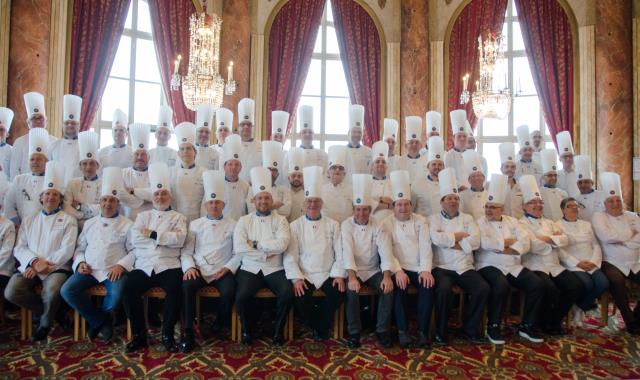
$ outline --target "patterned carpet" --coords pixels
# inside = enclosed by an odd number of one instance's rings
[[[86,341],[74,342],[69,334],[53,333],[48,343],[37,345],[19,341],[18,321],[9,319],[0,333],[0,379],[129,379],[133,378],[166,379],[263,379],[282,380],[298,378],[305,379],[432,379],[436,378],[459,379],[509,379],[520,378],[543,379],[568,378],[640,378],[640,340],[625,333],[614,333],[589,327],[577,330],[575,334],[562,339],[553,339],[539,345],[527,343],[516,337],[514,328],[506,328],[507,345],[497,348],[490,345],[471,346],[454,337],[450,346],[428,350],[414,349],[404,350],[397,347],[386,349],[379,347],[372,336],[367,336],[359,350],[348,350],[342,341],[330,340],[319,343],[313,341],[305,331],[297,331],[303,337],[280,348],[271,347],[266,340],[259,340],[250,348],[234,343],[208,339],[193,354],[166,354],[159,343],[159,335],[154,331],[152,345],[146,352],[133,355],[122,354],[123,339],[117,339],[110,345]]]

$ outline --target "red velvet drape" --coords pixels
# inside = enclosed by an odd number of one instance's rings
[[[551,137],[556,145],[556,133],[563,131],[573,132],[573,46],[571,29],[567,15],[557,0],[515,0],[521,29],[533,79],[544,115]]]
[[[98,109],[117,50],[123,30],[131,0],[74,0],[73,5],[70,56],[69,92],[83,98],[80,123],[80,131],[89,129]]]
[[[181,54],[182,58],[179,73],[186,76],[189,59],[189,19],[192,13],[197,12],[192,0],[169,1],[163,0],[149,0],[149,7],[151,18],[154,43],[164,92],[168,104],[173,110],[173,120],[175,124],[185,121],[194,122],[196,113],[187,108],[182,97],[182,91],[170,91],[170,83],[174,70],[174,62],[177,56]]]
[[[380,127],[382,120],[380,113],[381,81],[381,41],[375,23],[365,9],[352,0],[331,0],[335,25],[339,48],[346,79],[349,88],[351,104],[362,104],[365,109],[363,144],[370,146],[380,139]]]
[[[460,95],[462,91],[462,77],[468,72],[470,76],[468,91],[473,92],[475,83],[479,78],[478,49],[478,38],[481,34],[484,40],[489,32],[496,33],[501,32],[504,21],[508,0],[472,0],[462,11],[456,20],[451,32],[449,43],[448,111],[462,108],[466,110],[468,120],[474,129],[477,120],[470,100],[465,106],[459,104]],[[448,146],[453,146],[451,127],[449,122],[448,127]],[[442,116],[448,119],[448,114]]]
[[[302,92],[307,75],[317,34],[322,18],[325,0],[290,0],[281,9],[273,21],[269,37],[269,55],[268,60],[269,74],[266,124],[266,136],[270,139],[271,131],[271,112],[275,110],[283,110],[291,114],[287,128],[287,137],[295,118],[297,106]]]

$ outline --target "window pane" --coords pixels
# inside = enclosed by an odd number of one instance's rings
[[[334,27],[327,26],[326,30],[327,40],[326,53],[331,54],[339,54],[339,49],[336,32]]]
[[[515,91],[516,94],[523,95],[535,95],[536,91],[530,69],[529,62],[527,57],[518,57],[513,59],[513,76]]]
[[[110,76],[115,76],[125,78],[129,78],[130,74],[131,41],[131,37],[123,35],[120,40],[114,61],[111,69]]]
[[[101,128],[100,131],[100,148],[106,147],[107,146],[113,144],[113,139],[111,131],[111,129],[107,128]]]
[[[321,28],[320,28],[317,33],[317,35],[314,47],[314,53],[322,53],[322,32]]]
[[[125,22],[125,29],[131,29],[132,27],[132,14],[133,2],[131,2],[129,8],[126,21]]]
[[[137,39],[136,52],[136,79],[160,83],[160,76],[153,40]]]
[[[326,96],[334,96],[349,97],[349,91],[341,61],[333,60],[327,60],[326,63]]]
[[[333,22],[334,20],[333,16],[333,12],[332,8],[331,1],[326,1],[326,5],[327,19],[328,22]]]
[[[349,110],[349,98],[326,98],[325,127],[325,134],[347,134],[348,130]]]
[[[482,156],[486,159],[489,173],[486,176],[489,181],[491,174],[501,174],[500,166],[499,143],[482,143]]]
[[[135,87],[134,121],[137,123],[144,123],[152,125],[156,125],[161,99],[161,88],[159,84],[136,82]]]
[[[524,50],[525,48],[521,30],[519,22],[513,22],[513,50],[515,51],[520,50]]]
[[[129,106],[129,84],[128,80],[109,78],[101,102],[101,120],[107,121],[111,121],[113,116],[115,109],[119,108],[125,112],[128,112]]]
[[[286,151],[289,151],[291,148],[291,139],[287,139],[284,143],[283,145],[283,149]]]
[[[482,136],[507,136],[509,128],[508,127],[508,117],[503,120],[489,118],[483,119]]]
[[[540,129],[540,108],[539,101],[537,96],[528,96],[526,97],[516,97],[512,100],[514,101],[513,110],[514,130],[519,126],[525,124],[529,126],[529,130],[531,131]]]
[[[299,106],[306,105],[313,107],[313,113],[314,119],[313,119],[315,135],[319,135],[321,131],[321,123],[320,125],[321,117],[321,102],[320,97],[314,97],[302,96],[299,103]],[[296,129],[297,127],[297,120],[296,122]]]
[[[321,96],[321,59],[312,59],[307,75],[302,93],[303,96],[312,95]]]
[[[493,81],[493,90],[503,89],[508,86],[507,80],[508,76],[508,60],[505,58],[499,59],[496,63],[496,67],[494,72]]]
[[[149,8],[146,0],[138,0],[137,28],[139,31],[151,33],[152,31]]]

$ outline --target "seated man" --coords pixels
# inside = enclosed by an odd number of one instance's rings
[[[358,174],[353,176],[353,216],[342,222],[341,227],[344,261],[348,276],[348,285],[346,305],[347,330],[348,334],[347,344],[350,349],[360,347],[360,337],[361,329],[359,292],[362,284],[366,284],[378,292],[378,304],[376,330],[377,341],[385,348],[391,347],[393,342],[389,332],[393,306],[393,288],[392,273],[396,268],[389,234],[383,229],[382,225],[370,217],[373,201],[370,197],[372,177],[367,174]]]
[[[14,255],[13,250],[16,238],[15,224],[5,217],[0,215],[0,289],[4,289],[6,286],[10,278],[16,271]],[[0,210],[2,207],[3,201],[0,201]],[[0,200],[3,200],[2,196],[0,196]]]
[[[185,245],[182,250],[181,261],[184,274],[182,286],[184,310],[184,334],[180,347],[181,352],[190,352],[195,347],[195,342],[193,326],[196,312],[196,293],[205,286],[214,286],[219,292],[220,305],[213,327],[213,331],[216,335],[229,325],[233,303],[235,295],[236,283],[234,275],[240,263],[233,249],[233,234],[236,223],[234,219],[223,217],[225,184],[223,171],[204,171],[203,176],[206,215],[191,222],[189,226],[189,231]]]
[[[60,162],[48,162],[44,184],[39,195],[42,206],[41,211],[24,219],[19,230],[18,241],[13,253],[20,264],[18,273],[12,276],[5,290],[4,296],[8,301],[30,310],[40,318],[39,325],[32,337],[32,341],[41,341],[47,338],[61,303],[60,289],[71,273],[71,262],[78,232],[76,219],[62,211],[63,199],[64,167]],[[42,283],[42,295],[36,294],[33,287]]]
[[[331,146],[328,151],[329,161],[328,168],[329,178],[329,182],[323,185],[323,198],[330,200],[324,206],[323,214],[340,223],[349,218],[353,214],[352,205],[352,188],[345,178],[347,157],[347,148],[340,146]]]
[[[79,163],[78,165],[82,174],[82,177],[71,178],[68,182],[65,194],[64,207],[64,211],[77,219],[80,229],[82,229],[85,221],[99,214],[101,208],[100,204],[101,194],[101,181],[98,177],[98,173],[100,168],[100,164],[97,160],[97,155],[99,147],[99,138],[98,134],[92,131],[86,131],[80,133],[78,137]]]
[[[292,287],[286,277],[283,264],[283,255],[290,241],[290,234],[289,225],[286,218],[272,211],[273,199],[271,192],[272,177],[270,171],[263,167],[256,167],[251,170],[251,179],[256,211],[240,218],[234,231],[233,244],[236,254],[241,258],[241,266],[236,276],[237,284],[237,290],[235,306],[239,315],[242,329],[241,340],[243,344],[251,344],[253,339],[251,332],[255,318],[252,314],[249,306],[255,295],[262,288],[267,286],[276,296],[276,316],[274,334],[271,344],[278,345],[284,344],[283,330],[292,301],[293,297]]]
[[[432,267],[432,251],[427,218],[412,212],[410,182],[410,174],[405,171],[392,171],[390,177],[392,186],[393,214],[382,222],[384,228],[390,235],[393,248],[393,254],[397,262],[395,275],[394,302],[394,310],[396,322],[398,329],[399,343],[401,347],[409,347],[414,345],[414,341],[408,331],[408,288],[410,284],[416,287],[418,291],[417,310],[417,346],[422,347],[430,347],[429,330],[434,294],[435,281],[431,273]]]
[[[479,333],[480,326],[485,305],[489,296],[490,288],[480,274],[474,270],[474,264],[473,251],[480,247],[480,233],[476,224],[471,215],[460,212],[460,199],[458,195],[458,184],[456,178],[455,169],[447,168],[439,173],[439,178],[441,202],[441,209],[440,213],[432,215],[429,220],[430,226],[430,233],[434,248],[433,271],[436,286],[435,290],[436,298],[436,328],[435,343],[441,345],[446,343],[446,330],[452,295],[452,286],[457,285],[463,289],[470,302],[465,303],[465,316],[462,328],[463,337],[473,343],[481,343],[485,340]]]
[[[328,338],[328,332],[334,313],[344,300],[345,284],[344,280],[346,276],[342,255],[340,225],[335,221],[321,214],[323,202],[322,196],[323,170],[320,166],[311,166],[303,169],[305,179],[305,216],[299,218],[290,224],[291,241],[284,255],[284,264],[287,277],[293,284],[293,289],[296,301],[304,315],[304,319],[309,322],[316,340],[323,340]],[[313,291],[320,288],[326,296],[321,298],[313,298]],[[317,309],[313,307],[317,303]]]
[[[130,321],[133,335],[132,340],[125,346],[125,352],[130,353],[147,346],[147,340],[142,295],[153,287],[161,287],[166,294],[164,305],[162,325],[162,343],[168,352],[177,352],[174,336],[174,328],[180,313],[180,300],[183,274],[181,269],[180,252],[187,235],[186,217],[171,209],[171,197],[169,168],[163,163],[150,164],[149,179],[153,193],[153,209],[139,213],[131,230],[135,256],[134,270],[129,273],[123,291],[123,303],[126,314]]]
[[[514,286],[523,291],[525,298],[524,310],[518,334],[521,337],[537,344],[544,341],[533,331],[545,293],[542,281],[533,273],[521,265],[521,257],[530,250],[530,242],[528,234],[515,218],[503,214],[505,204],[509,190],[508,177],[504,175],[494,174],[491,178],[485,210],[485,215],[478,220],[481,237],[481,245],[475,257],[475,267],[491,287],[491,291],[487,308],[488,323],[487,330],[487,336],[491,343],[498,345],[505,343],[501,331],[501,323],[503,315],[505,302],[510,293],[510,286]]]
[[[597,237],[601,244],[603,255],[602,270],[608,278],[610,285],[610,291],[616,306],[620,310],[628,332],[634,335],[640,335],[640,302],[637,302],[633,311],[629,305],[629,292],[626,286],[626,279],[640,285],[640,219],[636,213],[624,210],[619,174],[609,172],[601,173],[602,190],[605,198],[604,205],[605,211],[595,213],[592,219],[593,228]]]
[[[525,215],[520,221],[522,227],[528,231],[531,244],[530,252],[523,256],[522,262],[525,267],[533,272],[542,280],[545,291],[545,308],[541,310],[538,322],[547,335],[564,335],[565,333],[561,326],[564,318],[574,303],[582,296],[583,287],[580,281],[574,273],[565,269],[559,262],[559,248],[566,246],[568,242],[568,237],[556,224],[543,216],[545,205],[542,200],[534,175],[524,175],[519,179],[523,192],[523,198]]]
[[[62,296],[68,304],[79,312],[89,325],[88,336],[92,341],[100,334],[105,343],[111,340],[113,333],[113,322],[111,314],[120,304],[126,273],[132,269],[135,259],[129,231],[133,223],[123,215],[119,215],[119,197],[123,193],[122,176],[122,169],[117,167],[110,167],[103,171],[104,178],[102,182],[100,202],[100,214],[86,221],[75,250],[73,267],[76,271],[63,286],[61,290]],[[85,291],[90,288],[100,284],[107,289],[107,294],[100,308],[95,307]]]
[[[574,325],[581,327],[586,312],[597,309],[596,301],[609,287],[609,281],[600,268],[602,261],[602,251],[593,231],[591,223],[578,219],[579,206],[575,198],[564,198],[560,205],[563,213],[563,218],[556,223],[564,232],[567,236],[569,241],[567,246],[560,248],[559,253],[560,260],[564,267],[573,272],[584,285],[584,295],[576,304],[574,308]]]

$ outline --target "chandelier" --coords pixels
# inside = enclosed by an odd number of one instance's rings
[[[475,91],[470,95],[468,88],[469,73],[462,78],[463,82],[463,90],[460,96],[460,104],[467,104],[471,99],[475,115],[479,118],[488,118],[503,119],[507,117],[510,111],[511,105],[511,93],[505,80],[504,88],[500,89],[494,86],[494,74],[498,60],[502,57],[502,43],[503,37],[499,34],[489,33],[484,42],[481,35],[478,38],[479,62],[480,70],[480,78],[475,84]]]
[[[211,104],[216,109],[221,106],[224,94],[231,95],[236,91],[236,83],[233,79],[233,62],[229,63],[226,83],[219,73],[220,55],[220,40],[222,19],[214,14],[210,16],[203,12],[199,16],[193,13],[190,18],[190,36],[188,72],[184,76],[179,74],[179,69],[182,58],[180,54],[175,61],[174,70],[170,85],[171,91],[178,91],[182,87],[182,94],[185,105],[194,112],[199,104]]]

